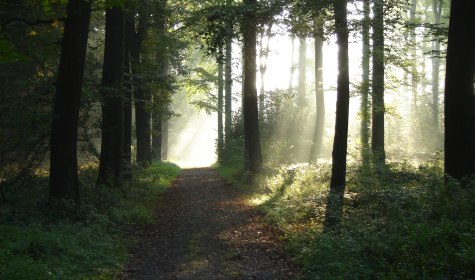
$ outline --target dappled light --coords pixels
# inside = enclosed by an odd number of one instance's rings
[[[0,279],[17,280],[56,279],[254,279],[267,280],[334,279],[475,279],[475,202],[475,1],[423,0],[222,0],[218,1],[164,0],[25,0],[0,2]]]

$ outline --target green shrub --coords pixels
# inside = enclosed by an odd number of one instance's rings
[[[32,186],[28,188],[18,188],[7,194],[11,203],[1,206],[0,233],[0,279],[114,279],[120,274],[122,265],[126,261],[131,242],[125,239],[122,232],[132,225],[141,225],[153,222],[154,218],[153,211],[158,198],[171,183],[180,171],[176,165],[165,163],[155,163],[145,169],[135,169],[133,182],[120,189],[96,188],[94,184],[97,172],[94,167],[81,170],[80,180],[81,184],[81,206],[69,201],[47,201],[47,176],[32,178]]]
[[[404,162],[389,164],[387,169],[381,173],[359,172],[357,166],[349,167],[347,190],[345,194],[344,216],[341,224],[331,229],[324,229],[323,224],[328,190],[330,169],[330,165],[284,166],[272,174],[263,177],[260,181],[260,192],[253,200],[259,203],[270,222],[280,229],[289,249],[303,266],[309,279],[470,279],[475,277],[475,185],[474,181],[469,180],[462,185],[452,181],[445,182],[440,166],[434,162],[416,167]]]

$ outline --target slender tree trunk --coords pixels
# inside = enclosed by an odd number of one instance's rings
[[[223,48],[221,45],[219,48],[219,52],[217,60],[218,64],[218,101],[217,103],[218,131],[217,150],[218,162],[221,163],[223,162],[224,142],[223,119],[223,106],[224,84],[224,79],[223,74],[224,76],[223,53]]]
[[[383,0],[375,0],[373,10],[374,17],[373,24],[373,55],[372,60],[373,64],[372,87],[372,145],[371,147],[375,164],[380,165],[384,165],[385,160],[384,127],[385,104],[384,101],[384,33],[383,10]]]
[[[158,162],[162,162],[161,151],[161,132],[162,128],[161,123],[161,119],[158,113],[154,113],[153,115],[152,124],[153,128],[152,137],[152,152],[153,160]]]
[[[262,162],[258,112],[258,105],[256,83],[256,38],[257,20],[256,13],[253,6],[257,4],[257,0],[245,0],[244,3],[252,7],[245,15],[246,20],[243,23],[243,42],[244,64],[244,81],[243,104],[244,130],[247,152],[245,156],[245,165],[247,170],[252,174],[254,174],[261,168]]]
[[[370,81],[369,77],[370,69],[370,38],[369,34],[370,28],[370,0],[364,0],[363,5],[363,10],[364,16],[362,26],[362,39],[363,43],[362,64],[362,73],[361,96],[361,149],[362,165],[365,167],[369,166],[370,161],[369,152],[370,154],[369,139],[369,127],[370,117],[368,97],[369,97]]]
[[[130,56],[131,48],[133,43],[134,35],[134,25],[133,16],[127,13],[125,17],[125,33],[124,66],[124,78],[123,76],[124,84],[124,135],[123,150],[124,172],[124,179],[129,181],[132,177],[132,160],[131,156],[132,136],[132,113],[133,91],[131,71],[131,65]]]
[[[415,30],[416,18],[417,4],[417,0],[411,0],[410,13],[409,23],[413,24],[412,28],[410,32],[410,46],[411,68],[411,89],[413,101],[412,107],[413,119],[417,121],[418,115],[418,90],[417,92],[418,84],[418,71],[417,66],[418,62],[417,55],[417,39]],[[416,126],[413,137],[416,137],[420,134]]]
[[[343,202],[346,180],[346,167],[349,109],[349,69],[348,46],[347,4],[347,0],[335,0],[333,4],[335,16],[335,26],[337,38],[338,50],[338,65],[337,94],[336,115],[335,132],[332,156],[332,172],[330,184],[330,190],[327,202],[327,208],[325,216],[325,227],[329,228],[337,224],[341,221],[343,209]]]
[[[77,134],[81,92],[82,86],[91,10],[91,2],[82,0],[70,0],[67,6],[67,17],[65,21],[64,32],[61,44],[61,54],[57,79],[51,137],[50,174],[50,186],[49,193],[50,199],[69,199],[79,202],[78,170],[77,153]]]
[[[310,161],[316,162],[316,161],[321,155],[322,148],[323,144],[323,138],[325,118],[325,106],[324,102],[323,81],[323,26],[316,23],[314,24],[315,32],[314,36],[315,50],[315,79],[316,101],[316,121],[310,155],[311,157]]]
[[[142,45],[145,38],[148,24],[148,17],[142,11],[132,11],[132,19],[134,24],[131,31],[134,32],[134,38],[133,43],[131,46],[131,56],[133,75],[133,87],[135,111],[136,137],[136,159],[139,164],[145,165],[152,161],[151,136],[151,115],[150,111],[147,107],[147,104],[151,102],[150,94],[149,90],[140,74],[143,62],[142,61]],[[141,1],[140,5],[146,5],[146,1]]]
[[[260,68],[259,66],[260,74],[260,78],[259,103],[259,113],[261,117],[261,121],[263,120],[265,108],[265,75],[267,71],[267,62],[270,49],[270,40],[272,36],[272,27],[274,23],[270,22],[268,28],[264,31],[264,25],[260,35],[261,41],[261,49],[259,54]],[[264,37],[268,38],[267,39],[265,47],[264,46]]]
[[[159,85],[159,89],[158,93],[154,98],[154,105],[155,109],[153,113],[152,122],[152,148],[153,160],[158,161],[165,161],[167,156],[168,132],[168,124],[166,120],[168,116],[168,105],[169,99],[168,94],[168,68],[167,49],[164,44],[157,49],[156,56],[156,60],[158,65]],[[162,43],[166,38],[166,21],[167,23],[166,14],[166,10],[167,0],[158,0],[156,8],[157,41]]]
[[[474,90],[475,64],[475,15],[475,1],[452,1],[449,27],[446,71],[445,94],[445,173],[454,178],[458,179],[471,174],[475,174],[475,94]]]
[[[299,60],[298,65],[299,72],[298,83],[297,104],[298,108],[304,106],[305,102],[306,88],[306,53],[306,39],[304,38],[299,38]]]
[[[104,51],[104,60],[102,78],[102,131],[101,150],[99,170],[97,185],[103,185],[119,187],[122,185],[123,177],[123,162],[122,158],[124,118],[123,111],[123,91],[122,84],[123,80],[124,40],[124,16],[121,7],[114,7],[106,10],[106,31]]]
[[[232,62],[232,36],[228,34],[226,38],[225,55],[225,145],[229,144],[231,138],[232,122]],[[228,33],[232,32],[232,25],[228,25]],[[229,3],[226,4],[229,5]]]
[[[440,43],[436,36],[434,36],[433,41],[433,45],[434,55],[432,59],[432,124],[434,129],[437,133],[438,136],[439,128],[439,85],[440,63],[439,55],[440,49]],[[439,25],[440,23],[442,11],[443,0],[432,0],[432,7],[434,19],[434,24]]]
[[[294,59],[295,53],[295,35],[291,34],[291,55],[290,53],[291,59],[290,70],[289,83],[288,90],[290,94],[293,94],[293,82],[295,70],[295,63]]]

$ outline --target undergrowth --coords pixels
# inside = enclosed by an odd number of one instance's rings
[[[440,163],[436,161],[424,165],[414,166],[406,162],[389,164],[382,173],[371,170],[363,170],[358,166],[349,166],[342,223],[332,228],[323,228],[331,169],[331,164],[305,165],[289,165],[274,169],[257,179],[257,191],[251,201],[265,213],[269,222],[280,230],[289,250],[304,268],[307,279],[475,279],[475,180],[468,180],[462,184],[444,179]]]
[[[128,257],[128,251],[131,247],[131,238],[125,235],[127,229],[152,222],[154,217],[154,206],[159,196],[179,173],[179,168],[173,164],[156,163],[145,169],[135,168],[134,179],[121,189],[96,188],[94,183],[97,175],[97,168],[89,166],[80,170],[81,202],[80,206],[68,201],[47,202],[48,178],[44,175],[35,175],[28,186],[7,191],[8,203],[0,206],[0,279],[113,279],[120,274],[122,266]]]

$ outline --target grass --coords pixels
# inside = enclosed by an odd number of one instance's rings
[[[342,224],[330,229],[324,229],[323,224],[325,214],[331,166],[329,164],[292,166],[281,166],[257,178],[256,192],[250,201],[264,212],[269,223],[280,230],[289,250],[305,270],[307,279],[475,279],[475,180],[468,180],[462,184],[444,180],[440,162],[434,161],[427,164],[416,166],[403,162],[389,164],[382,174],[376,175],[370,170],[363,170],[358,166],[349,166],[348,171],[347,190],[345,194],[344,215]]]
[[[47,201],[48,179],[45,175],[34,176],[29,186],[12,189],[7,192],[9,203],[0,207],[0,279],[114,279],[121,273],[122,267],[128,258],[128,252],[134,241],[124,233],[132,226],[136,227],[152,222],[154,218],[154,207],[159,197],[179,173],[179,168],[171,164],[156,163],[145,169],[135,169],[132,183],[120,189],[98,189],[94,187],[97,171],[95,167],[81,169],[80,177],[82,201],[80,207],[68,201],[58,201],[51,203]]]

